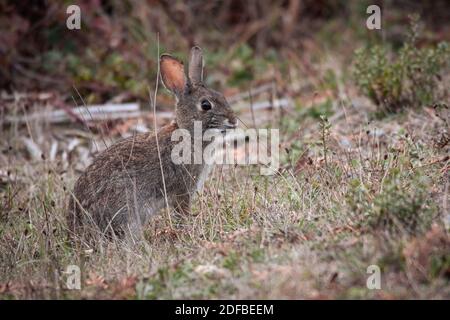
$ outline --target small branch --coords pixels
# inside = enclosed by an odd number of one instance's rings
[[[3,122],[10,123],[26,123],[27,121],[40,120],[44,120],[50,123],[64,123],[73,121],[73,116],[86,120],[87,122],[92,121],[99,121],[120,119],[133,118],[142,116],[143,112],[140,111],[140,107],[138,103],[128,103],[126,104],[115,104],[83,106],[70,109],[70,114],[65,110],[55,110],[31,113],[25,116],[6,116]]]

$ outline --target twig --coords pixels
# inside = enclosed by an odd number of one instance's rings
[[[149,90],[149,95],[150,101],[153,105],[154,128],[156,143],[159,161],[163,185],[165,202],[166,204],[166,211],[169,223],[171,229],[173,229],[173,226],[170,215],[169,206],[165,181],[164,173],[161,156],[158,137],[156,117],[156,101],[159,81],[160,75],[160,63],[159,58],[160,52],[159,39],[159,35],[158,33],[157,38],[158,56],[157,77],[155,85],[154,97],[152,101],[150,89]]]
[[[26,116],[6,116],[4,120],[7,123],[25,123],[26,121],[39,120],[44,120],[50,123],[63,123],[72,121],[73,116],[83,119],[83,121],[99,121],[141,117],[144,113],[140,111],[138,103],[128,103],[126,104],[114,104],[83,106],[70,109],[71,116],[68,114],[67,110],[52,110],[49,112],[36,112],[29,114]]]

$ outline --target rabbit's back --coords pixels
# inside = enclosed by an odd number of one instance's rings
[[[158,212],[165,204],[166,197],[170,205],[180,196],[192,194],[196,188],[196,178],[203,170],[202,165],[177,165],[172,162],[171,153],[174,142],[171,141],[171,133],[177,128],[175,124],[162,129],[158,134],[161,162],[158,155],[155,134],[139,134],[119,141],[97,156],[92,163],[76,182],[69,209],[69,222],[71,229],[75,230],[80,226],[86,226],[93,222],[104,232],[109,229],[119,234],[123,232],[124,227],[138,229],[147,222],[149,217]],[[161,173],[161,165],[164,173],[164,182]]]

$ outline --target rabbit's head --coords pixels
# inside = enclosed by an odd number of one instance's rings
[[[236,127],[237,121],[234,113],[225,98],[222,94],[206,87],[203,81],[203,61],[202,50],[198,47],[192,47],[188,75],[186,76],[182,62],[168,54],[163,54],[160,59],[160,67],[162,80],[166,88],[172,92],[177,98],[176,115],[176,121],[179,128],[192,129],[194,125],[194,121],[201,121],[203,131],[210,129],[217,129],[223,132],[227,129]]]

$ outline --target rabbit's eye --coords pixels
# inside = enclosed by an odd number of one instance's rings
[[[205,111],[207,111],[211,109],[212,107],[211,103],[209,102],[211,101],[209,101],[205,99],[206,100],[202,100],[201,103],[201,109]]]

